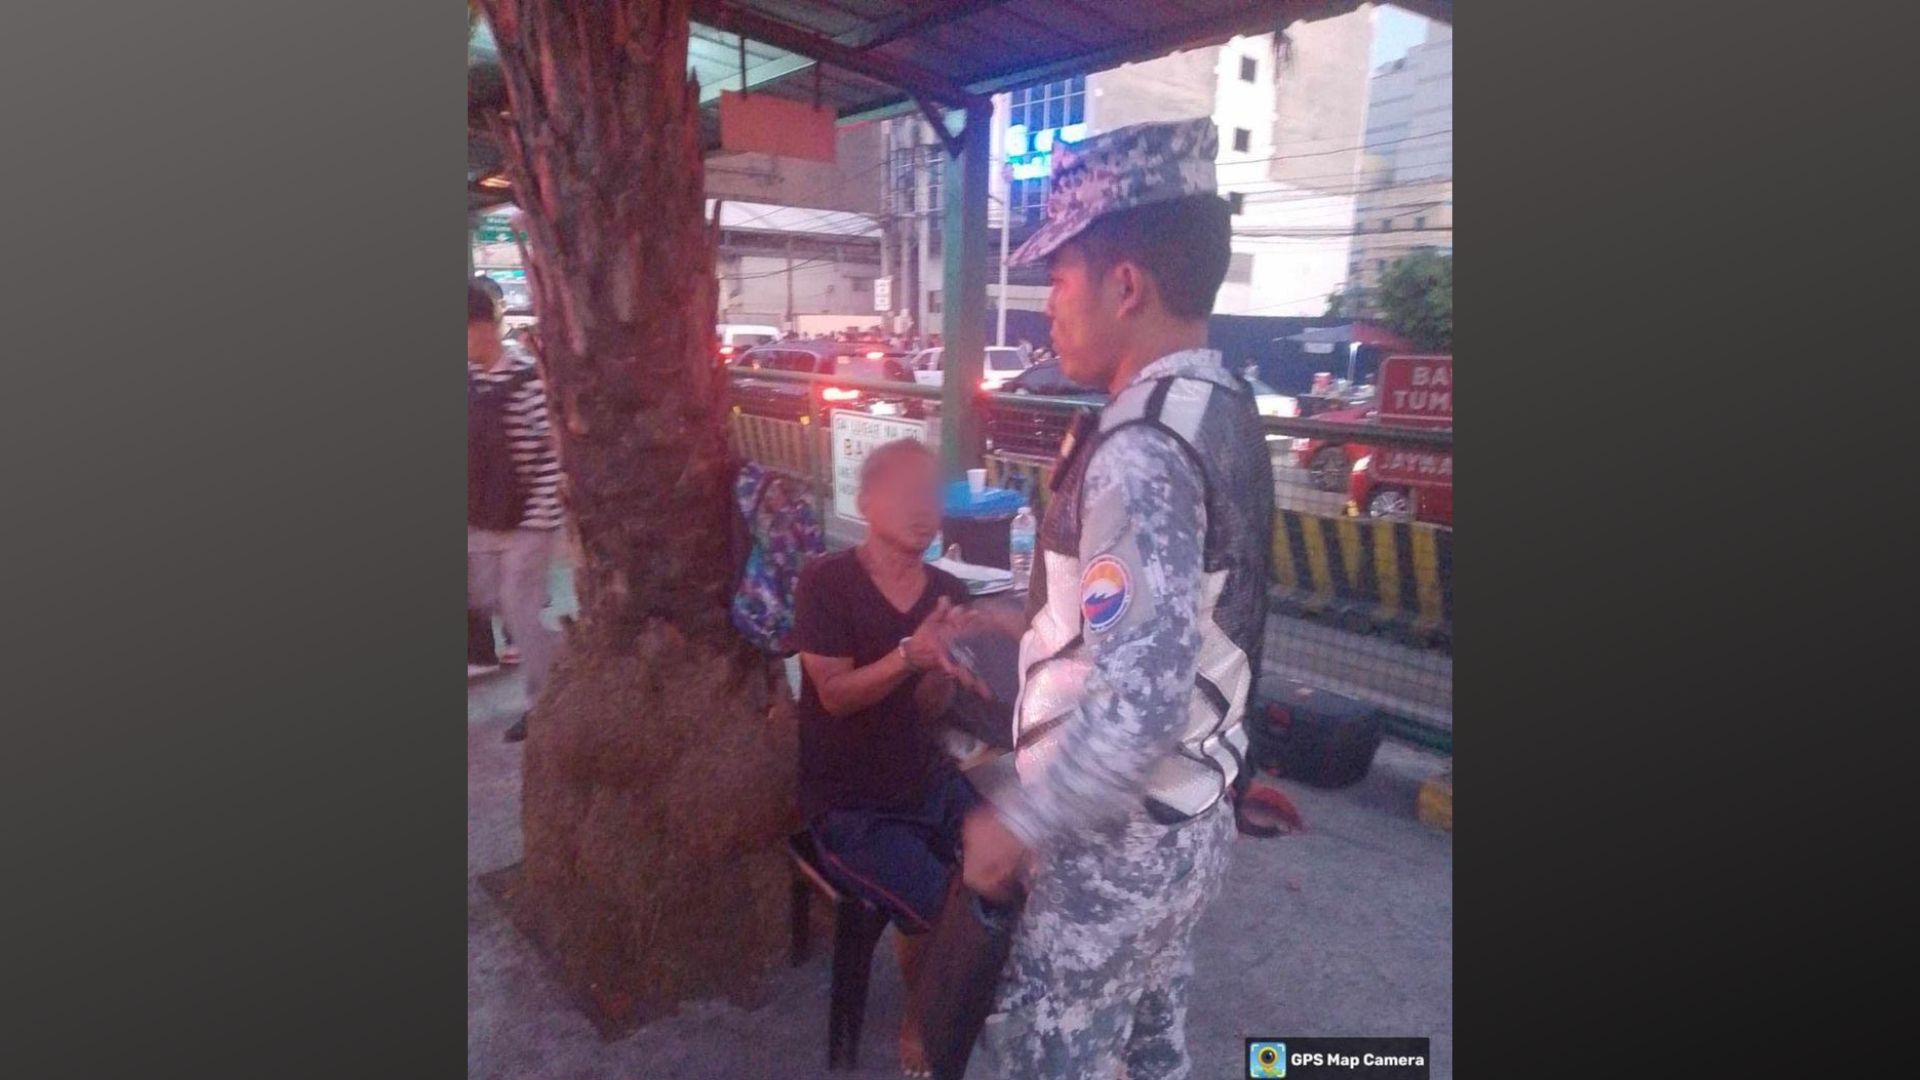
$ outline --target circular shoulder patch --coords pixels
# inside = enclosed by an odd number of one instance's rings
[[[1123,562],[1111,555],[1102,555],[1090,561],[1083,572],[1081,587],[1081,602],[1083,617],[1089,629],[1103,632],[1118,622],[1130,604],[1132,589],[1130,573]]]

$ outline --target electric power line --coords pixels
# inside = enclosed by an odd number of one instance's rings
[[[1274,161],[1295,160],[1358,151],[1363,151],[1420,139],[1433,138],[1443,135],[1450,135],[1453,129],[1449,128],[1443,130],[1391,140],[1332,150],[1285,155],[1277,155],[1273,157],[1222,162],[1218,162],[1217,166],[1229,166],[1255,164]]]
[[[1255,227],[1244,230],[1235,230],[1232,236],[1253,239],[1336,239],[1369,236],[1393,235],[1405,233],[1452,233],[1453,226],[1409,226],[1404,228],[1347,230],[1340,230],[1331,227],[1319,231],[1311,227]]]
[[[764,273],[746,274],[732,274],[721,272],[717,273],[718,278],[728,281],[740,281],[755,280],[786,275],[791,271],[796,271],[813,266],[829,263],[838,264],[840,260],[822,256],[796,262],[790,267]],[[777,256],[750,256],[754,257],[777,258]]]

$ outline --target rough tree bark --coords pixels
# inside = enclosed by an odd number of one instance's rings
[[[697,88],[687,74],[687,0],[480,0],[499,47],[509,111],[495,123],[529,239],[529,278],[539,313],[539,351],[564,473],[563,490],[584,559],[577,582],[582,607],[567,652],[529,721],[523,785],[525,856],[515,903],[526,925],[611,1027],[627,1028],[687,998],[723,993],[747,999],[782,944],[788,877],[778,845],[792,815],[793,733],[764,664],[729,628],[729,486],[724,373],[713,363],[714,233],[705,219]]]

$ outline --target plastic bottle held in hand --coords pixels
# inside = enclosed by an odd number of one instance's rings
[[[1011,522],[1009,550],[1013,589],[1017,591],[1026,591],[1029,585],[1036,544],[1037,522],[1029,507],[1022,506]]]

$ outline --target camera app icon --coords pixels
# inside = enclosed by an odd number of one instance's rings
[[[1287,1055],[1285,1042],[1252,1042],[1249,1048],[1249,1077],[1253,1080],[1263,1080],[1263,1078],[1282,1078],[1286,1076]]]

